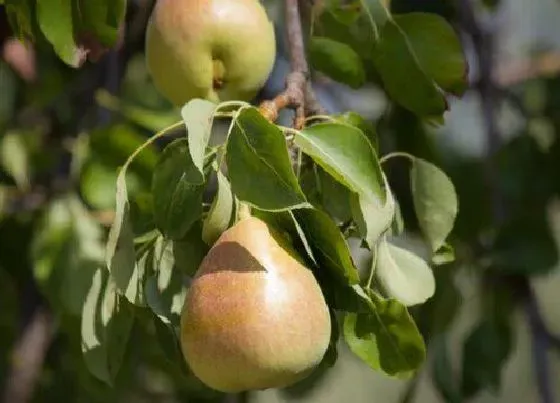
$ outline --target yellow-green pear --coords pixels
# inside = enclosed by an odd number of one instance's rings
[[[308,376],[321,361],[328,347],[331,334],[331,321],[328,308],[320,287],[311,271],[300,263],[300,259],[277,235],[266,223],[254,216],[240,220],[221,235],[202,262],[187,293],[181,317],[181,343],[183,354],[193,373],[206,385],[218,391],[233,393],[242,391],[286,387]]]
[[[176,105],[181,106],[193,98],[201,98],[216,102],[235,100],[250,101],[264,85],[273,68],[276,50],[275,37],[273,25],[259,0],[157,0],[147,25],[145,51],[147,67],[155,86],[163,96]]]

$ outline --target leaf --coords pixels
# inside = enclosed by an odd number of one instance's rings
[[[385,300],[375,297],[370,303],[371,311],[366,313],[347,313],[344,317],[343,332],[345,340],[351,351],[373,369],[382,371],[390,376],[395,376],[400,378],[409,377],[422,365],[426,357],[425,345],[421,335],[405,306],[394,300]]]
[[[203,259],[209,250],[209,246],[202,240],[202,226],[200,222],[196,222],[182,239],[173,241],[173,252],[176,268],[184,275],[191,277],[193,277],[198,269]]]
[[[126,174],[127,164],[119,172],[116,183],[116,199],[115,214],[113,222],[109,231],[106,247],[106,265],[117,288],[123,294],[127,293],[132,278],[137,270],[134,243],[134,235],[132,226],[130,220],[130,203],[129,205],[126,183]]]
[[[316,70],[320,71],[334,80],[346,84],[352,88],[358,89],[365,84],[366,77],[363,64],[358,54],[348,45],[325,37],[317,36],[313,36],[310,40],[308,45],[309,59],[310,63]]]
[[[352,218],[352,214],[350,202],[352,193],[347,188],[327,173],[319,166],[315,166],[316,176],[316,183],[320,193],[320,203],[328,214],[339,223],[347,222]]]
[[[394,218],[395,212],[395,199],[384,174],[383,174],[387,196],[386,202],[382,203],[376,199],[369,199],[364,196],[353,194],[351,200],[352,215],[356,223],[361,236],[366,242],[370,249],[374,249],[379,238],[385,231],[389,229]]]
[[[5,0],[4,5],[9,23],[16,35],[20,39],[26,39],[33,40],[36,32],[34,19],[35,9],[35,3],[31,0]]]
[[[29,154],[21,133],[15,132],[9,132],[0,138],[0,162],[3,168],[15,181],[18,187],[23,190],[28,189],[30,184],[29,159]]]
[[[422,69],[411,48],[411,44],[403,31],[394,21],[388,20],[381,30],[379,40],[375,47],[374,64],[383,82],[385,89],[390,97],[407,109],[420,116],[432,119],[440,119],[447,108],[447,103],[443,95]]]
[[[407,306],[421,304],[434,295],[435,289],[435,280],[434,275],[431,269],[425,261],[415,254],[405,249],[393,245],[385,239],[380,242],[377,252],[377,264],[375,270],[375,277],[385,294],[390,298],[395,299]]]
[[[462,375],[462,393],[465,398],[469,399],[475,396],[479,391],[489,388],[495,392],[498,392],[501,384],[501,374],[512,347],[512,338],[511,329],[506,325],[485,320],[477,325],[468,336],[465,341],[462,354],[463,358]]]
[[[61,196],[48,204],[45,212],[35,229],[32,244],[33,273],[37,282],[50,300],[61,304],[60,308],[73,315],[79,316],[95,271],[103,262],[104,254],[102,229],[89,213],[81,201],[73,196]]]
[[[433,255],[431,260],[434,265],[443,265],[451,263],[455,260],[455,253],[454,248],[450,244],[444,243],[444,245]]]
[[[263,210],[274,211],[282,211],[309,206],[301,189],[291,166],[291,162],[283,133],[278,127],[270,123],[253,106],[241,110],[232,123],[227,142],[226,161],[232,190],[239,200]]]
[[[414,207],[420,228],[429,241],[431,247],[434,252],[441,248],[452,229],[458,212],[458,201],[454,186],[450,179],[439,168],[427,161],[419,158],[415,158],[412,167],[410,177],[410,182]]]
[[[99,0],[95,1],[81,0],[75,0],[77,11],[75,17],[79,18],[78,22],[80,25],[77,30],[81,34],[93,35],[104,47],[112,47],[116,42],[118,38],[120,26],[124,19],[126,11],[126,0]]]
[[[83,61],[83,56],[74,41],[74,30],[72,10],[72,0],[37,0],[37,19],[42,32],[52,45],[56,53],[64,62],[73,67],[78,67]]]
[[[370,142],[375,151],[376,155],[379,155],[379,142],[377,132],[373,124],[369,121],[365,119],[357,113],[352,111],[350,111],[341,115],[335,116],[335,119],[343,123],[348,124],[357,128],[363,132]]]
[[[90,372],[99,379],[112,386],[121,366],[134,320],[134,313],[124,298],[119,296],[111,279],[101,267],[94,274],[92,283],[83,306],[81,321],[82,352],[87,366]]]
[[[174,270],[175,264],[173,248],[174,244],[160,236],[156,241],[156,245],[154,255],[154,263],[155,275],[149,278],[146,284],[146,295],[148,304],[154,313],[167,325],[171,325],[175,328],[179,327],[181,313],[186,292],[186,286],[184,285],[182,272],[178,270]]]
[[[217,172],[217,181],[218,189],[215,197],[213,201],[209,212],[203,224],[202,235],[203,240],[209,245],[213,245],[214,243],[219,237],[229,226],[234,210],[234,201],[229,182],[219,169]]]
[[[316,209],[298,209],[293,211],[293,214],[301,228],[312,251],[319,267],[327,269],[337,278],[345,284],[357,284],[359,281],[359,274],[354,264],[346,242],[338,228],[326,213]]]
[[[434,80],[442,89],[458,96],[462,95],[468,87],[467,75],[468,67],[459,39],[456,33],[446,20],[442,17],[433,13],[411,12],[409,13],[395,15],[394,20],[406,35],[413,51],[419,63],[428,76]]]
[[[187,232],[194,222],[202,216],[202,197],[204,190],[204,182],[191,158],[187,139],[181,138],[174,141],[165,148],[153,174],[152,189],[155,219],[158,228],[168,237],[175,239],[179,239]]]
[[[183,106],[181,113],[183,120],[187,129],[188,147],[192,161],[198,170],[202,182],[204,179],[204,173],[203,168],[204,162],[204,158],[211,133],[214,113],[217,107],[213,102],[201,99],[193,99]]]
[[[335,123],[320,123],[306,128],[297,134],[294,139],[294,143],[299,147],[332,176],[353,191],[363,195],[370,199],[377,199],[384,203],[386,198],[382,173],[377,156],[366,136],[357,128],[345,124]]]

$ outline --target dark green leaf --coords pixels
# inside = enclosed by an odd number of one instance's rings
[[[383,300],[375,296],[370,303],[372,311],[365,313],[347,313],[344,318],[344,338],[351,350],[355,354],[373,369],[382,371],[388,375],[402,378],[411,376],[418,370],[425,360],[426,354],[424,341],[406,307],[394,300]]]
[[[59,57],[66,63],[74,67],[78,67],[82,61],[82,56],[74,41],[74,32],[72,4],[72,0],[37,0],[37,19],[42,32],[51,44]]]
[[[484,389],[489,388],[495,392],[498,392],[501,384],[501,374],[512,347],[512,339],[511,330],[507,325],[497,322],[483,321],[475,327],[466,339],[463,348],[462,387],[462,393],[465,398],[471,398]]]
[[[270,123],[260,114],[256,108],[250,107],[241,110],[233,123],[228,137],[226,159],[230,181],[233,192],[240,200],[264,210],[275,211],[281,211],[308,206],[292,168],[284,135],[278,127]]]
[[[208,214],[203,224],[202,236],[204,241],[211,246],[228,227],[232,218],[234,211],[234,201],[229,182],[219,169],[217,172],[217,181],[218,189]]]
[[[204,163],[204,158],[211,133],[214,113],[217,106],[213,103],[209,101],[201,99],[193,99],[182,108],[181,113],[183,120],[187,129],[188,147],[192,160],[199,172],[202,181],[204,177],[203,167]]]
[[[187,290],[183,274],[180,270],[174,270],[175,266],[174,253],[174,243],[161,237],[157,238],[154,253],[154,263],[155,275],[149,278],[146,284],[146,296],[148,304],[155,314],[166,324],[178,329],[184,299]]]
[[[176,268],[181,271],[182,274],[190,277],[194,276],[204,257],[207,253],[210,247],[202,240],[202,226],[200,222],[196,222],[182,239],[173,241],[173,251]]]
[[[432,270],[424,260],[415,254],[407,250],[394,245],[383,239],[380,243],[377,250],[377,263],[375,271],[376,278],[382,290],[389,298],[394,299],[407,306],[417,305],[423,303],[433,295],[435,291],[435,279]]]
[[[295,136],[294,142],[299,147],[332,176],[353,191],[373,200],[379,200],[383,203],[387,201],[382,172],[375,151],[365,135],[358,129],[349,125],[338,123],[321,123],[306,128]]]
[[[98,0],[94,1],[82,0],[75,0],[76,11],[75,15],[79,20],[80,27],[76,30],[83,36],[94,36],[104,47],[112,47],[117,41],[119,34],[119,29],[124,19],[126,10],[126,0]]]
[[[432,81],[421,68],[417,59],[414,54],[409,41],[402,29],[393,21],[389,20],[380,31],[380,37],[375,49],[374,62],[377,70],[382,79],[384,86],[390,97],[402,106],[420,116],[432,119],[440,119],[447,108],[447,104],[445,98]]]
[[[414,207],[420,228],[429,242],[431,247],[434,252],[441,248],[453,227],[458,210],[458,202],[456,192],[453,184],[446,174],[433,164],[420,158],[415,158],[412,167],[410,177],[410,182]]]
[[[314,255],[319,267],[327,269],[337,278],[347,284],[357,284],[359,280],[358,272],[352,260],[347,243],[336,225],[327,214],[318,209],[295,209],[293,213]]]
[[[459,39],[456,33],[443,17],[432,13],[411,12],[394,16],[394,20],[406,35],[413,51],[420,65],[428,77],[432,78],[442,89],[456,95],[462,95],[468,87],[467,74],[468,68]]]
[[[358,54],[347,44],[324,37],[315,36],[310,39],[308,47],[310,63],[316,70],[320,71],[334,80],[348,85],[353,88],[358,88],[364,85],[366,78],[364,68],[361,60]]]
[[[200,218],[202,213],[202,198],[205,184],[192,160],[189,150],[188,139],[182,138],[174,141],[165,148],[153,174],[152,191],[154,207],[155,220],[158,227],[166,236],[175,239],[179,239],[184,236],[194,222]]]
[[[316,166],[316,183],[319,189],[320,199],[320,203],[328,214],[339,223],[346,222],[352,218],[352,214],[350,202],[352,193],[343,185],[323,170],[320,166]]]
[[[0,130],[3,130],[3,128],[6,124],[14,115],[14,111],[16,104],[16,97],[18,94],[18,83],[16,75],[4,60],[0,60],[0,83],[2,83],[2,91],[0,91]]]
[[[31,0],[4,0],[4,6],[10,25],[18,38],[23,39],[28,39],[33,40],[35,36],[36,26],[34,18],[35,10],[35,2]]]

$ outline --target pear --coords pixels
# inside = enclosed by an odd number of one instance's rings
[[[184,356],[194,375],[211,388],[227,393],[285,387],[301,380],[311,374],[321,361],[328,347],[331,334],[331,321],[328,308],[320,287],[311,271],[303,265],[297,255],[273,229],[260,219],[251,216],[240,220],[220,236],[203,260],[187,293],[181,317],[181,345]]]
[[[148,70],[156,87],[162,95],[175,105],[181,106],[193,98],[202,98],[216,103],[231,100],[250,101],[264,85],[273,68],[276,50],[274,27],[261,3],[257,0],[157,0],[150,16],[146,32],[145,55]]]

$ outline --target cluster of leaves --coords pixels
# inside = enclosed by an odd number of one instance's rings
[[[126,12],[127,0],[104,0],[100,1],[68,0],[59,1],[45,0],[34,1],[30,0],[1,0],[0,4],[4,4],[10,24],[15,30],[19,38],[33,41],[44,38],[51,45],[58,57],[70,66],[80,67],[88,56],[95,60],[105,51],[114,46],[119,37],[119,31]]]
[[[125,312],[130,307],[150,307],[157,324],[175,338],[171,344],[177,345],[181,309],[189,278],[194,274],[205,254],[222,232],[236,222],[239,203],[248,203],[254,213],[285,234],[317,276],[335,318],[339,318],[343,336],[353,352],[372,368],[393,376],[411,376],[425,361],[424,341],[407,308],[424,302],[434,294],[435,280],[429,264],[419,256],[392,243],[389,239],[402,233],[403,225],[394,196],[381,167],[374,128],[355,113],[318,118],[299,131],[278,126],[266,120],[254,106],[229,102],[218,105],[202,100],[192,100],[181,109],[186,136],[175,139],[165,147],[153,171],[151,193],[141,209],[127,198],[126,168],[147,144],[177,128],[177,124],[155,135],[130,157],[117,177],[116,215],[108,237],[106,263],[108,273],[104,288],[100,284],[106,269],[97,270],[82,313],[83,345],[91,368],[99,363],[99,353],[105,358],[103,379],[110,379],[112,368],[118,368],[120,356],[105,353],[115,342],[123,352],[132,315]],[[453,226],[458,208],[453,185],[444,173],[428,161],[405,155],[411,161],[410,184],[419,221],[432,254],[432,262],[448,261],[453,252],[445,241]],[[359,238],[371,255],[371,266],[366,279],[362,278],[354,263],[347,241],[349,237]],[[210,147],[215,119],[230,119],[226,140]],[[323,362],[334,364],[339,333],[336,324],[330,349]],[[210,183],[217,183],[217,192],[211,196],[211,203],[204,203],[204,193]],[[290,146],[300,155],[294,172],[289,151]],[[169,360],[177,362],[183,359],[175,348]],[[105,315],[105,327],[98,325],[98,317]],[[96,326],[105,330],[102,337],[97,336]]]

